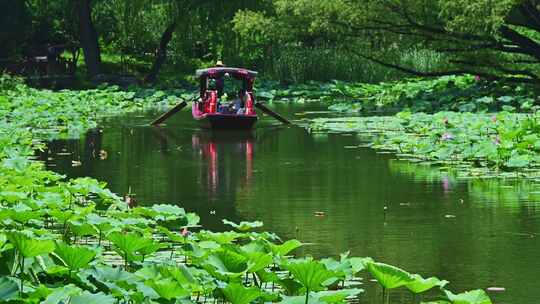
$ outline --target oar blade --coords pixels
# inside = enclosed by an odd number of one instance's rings
[[[255,102],[255,107],[259,108],[262,111],[268,115],[283,123],[284,124],[291,124],[291,122],[279,114],[273,111],[264,105],[264,104],[257,102],[256,104]]]
[[[151,125],[155,126],[160,124],[162,123],[173,115],[178,112],[186,106],[187,106],[187,102],[183,101],[177,105],[153,121],[152,120]]]

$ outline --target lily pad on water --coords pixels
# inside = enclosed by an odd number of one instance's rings
[[[445,290],[445,293],[448,299],[454,304],[492,304],[492,302],[488,295],[483,290],[477,289],[479,290],[474,290],[461,293],[456,295],[449,291]]]
[[[243,232],[251,230],[255,228],[263,227],[263,223],[261,221],[257,221],[251,222],[243,221],[237,224],[233,222],[223,218],[222,222],[227,225],[231,226],[236,229]]]

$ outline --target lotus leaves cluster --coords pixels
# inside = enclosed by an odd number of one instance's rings
[[[354,278],[371,275],[386,289],[404,287],[416,294],[432,289],[440,290],[440,300],[449,303],[491,303],[481,290],[457,294],[445,289],[446,282],[411,274],[392,266],[376,262],[369,258],[351,257],[345,253],[337,260],[330,258],[320,260],[295,256],[295,250],[303,245],[297,240],[283,241],[273,233],[261,231],[262,222],[226,222],[234,231],[218,232],[208,231],[198,225],[199,217],[175,205],[161,205],[130,207],[126,201],[106,188],[105,184],[90,178],[67,179],[61,175],[45,170],[42,164],[32,159],[35,151],[43,148],[39,141],[50,137],[77,136],[82,131],[94,126],[96,117],[122,109],[130,110],[139,107],[127,104],[140,102],[135,95],[111,89],[83,91],[74,96],[68,91],[57,93],[32,89],[16,81],[0,95],[0,221],[0,302],[15,303],[69,303],[74,304],[145,303],[204,303],[217,300],[238,304],[270,302],[295,303],[344,303],[352,297],[360,297],[363,290]],[[96,101],[102,109],[98,111],[87,99]]]
[[[459,176],[505,177],[511,176],[533,177],[537,175],[540,162],[540,113],[522,114],[503,112],[496,114],[482,114],[447,112],[431,114],[403,112],[391,117],[369,117],[322,119],[315,119],[311,124],[311,131],[316,132],[358,132],[361,140],[369,142],[370,147],[378,150],[393,151],[402,159],[430,164],[460,168]]]

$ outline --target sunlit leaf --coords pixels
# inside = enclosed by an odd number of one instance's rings
[[[412,277],[414,280],[406,285],[406,287],[414,293],[421,293],[426,291],[432,288],[437,286],[442,288],[443,287],[449,282],[445,280],[439,280],[439,279],[435,277],[431,277],[426,279],[422,278],[421,276],[417,274],[413,274]]]
[[[311,291],[321,290],[323,283],[329,279],[336,277],[336,274],[326,269],[326,267],[320,262],[307,259],[309,260],[298,260],[289,262],[283,266],[291,272],[292,276],[306,288]]]
[[[231,226],[236,229],[243,232],[264,226],[262,222],[258,221],[251,222],[243,221],[237,224],[233,222],[226,219],[222,219],[223,223],[227,225]]]
[[[72,270],[76,270],[87,267],[90,262],[95,258],[96,252],[86,247],[80,246],[71,246],[64,243],[57,242],[54,254],[61,259],[65,266]]]
[[[30,237],[22,233],[18,232],[8,232],[7,237],[11,244],[25,257],[33,257],[44,254],[48,254],[54,250],[55,246],[54,242],[50,240],[41,240]]]
[[[248,304],[260,297],[263,293],[259,289],[255,288],[247,288],[240,284],[236,283],[228,284],[226,288],[222,289],[222,291],[226,299],[233,304]]]
[[[449,291],[445,290],[445,294],[452,303],[453,304],[492,304],[491,300],[487,294],[482,290],[474,290],[461,293],[456,295]]]
[[[391,289],[406,285],[415,281],[411,274],[397,267],[388,264],[372,262],[367,264],[367,269],[370,273],[384,288]]]
[[[190,291],[186,290],[175,281],[171,279],[167,278],[168,279],[154,280],[149,280],[144,283],[149,286],[162,298],[168,300],[180,298],[184,298],[190,295]]]

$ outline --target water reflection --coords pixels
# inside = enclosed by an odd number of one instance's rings
[[[220,219],[241,220],[262,220],[266,228],[285,238],[299,237],[302,241],[311,243],[303,253],[319,256],[335,256],[348,250],[354,255],[371,257],[425,275],[434,275],[451,281],[450,288],[458,292],[473,287],[503,286],[508,291],[494,296],[496,303],[533,303],[540,295],[536,282],[540,251],[540,203],[540,186],[534,182],[472,179],[462,181],[452,170],[394,160],[393,156],[358,147],[360,142],[357,137],[337,134],[310,134],[300,128],[275,129],[264,127],[248,133],[201,131],[188,124],[190,120],[179,117],[162,130],[137,125],[129,118],[125,122],[92,132],[83,140],[52,142],[46,158],[52,158],[47,163],[53,169],[69,176],[91,176],[107,182],[112,190],[121,195],[132,192],[139,203],[174,203],[199,214],[204,227],[214,230],[224,229]],[[367,288],[366,302],[377,302],[379,289]],[[99,157],[102,150],[107,152],[107,158]],[[74,160],[82,162],[80,166],[71,165]]]
[[[210,200],[214,201],[218,201],[222,195],[233,189],[241,193],[249,191],[253,175],[254,137],[253,133],[249,131],[201,131],[193,134],[191,139],[192,145],[192,150],[197,156],[193,159],[201,164],[200,177],[201,180],[206,180],[206,189],[209,193]],[[229,173],[239,171],[239,178],[230,178]]]

